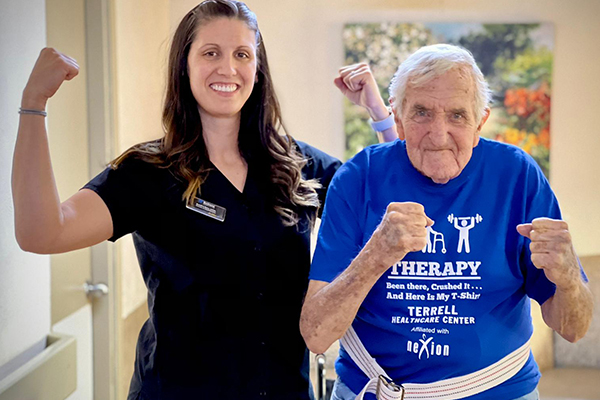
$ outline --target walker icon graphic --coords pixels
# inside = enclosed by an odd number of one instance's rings
[[[461,254],[464,245],[465,253],[470,253],[469,230],[473,228],[476,223],[480,223],[483,219],[478,213],[475,217],[471,216],[467,217],[456,217],[452,214],[448,215],[448,220],[459,232],[459,238],[457,252]]]
[[[431,226],[427,226],[427,244],[422,250],[423,253],[436,253],[436,243],[440,241],[442,247],[441,252],[445,254],[446,250],[444,240],[444,236],[441,232],[436,232]]]

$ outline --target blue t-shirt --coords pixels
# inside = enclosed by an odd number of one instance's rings
[[[516,147],[481,138],[472,158],[459,176],[445,184],[436,184],[413,167],[407,155],[405,142],[400,141],[369,147],[344,164],[338,171],[329,187],[324,213],[309,279],[331,282],[347,267],[367,242],[380,222],[389,202],[415,202],[424,205],[425,213],[435,222],[428,233],[428,245],[421,251],[413,252],[389,268],[373,287],[361,306],[352,325],[371,355],[396,382],[426,383],[467,374],[489,366],[524,344],[533,333],[529,297],[541,304],[555,293],[555,285],[531,263],[529,244],[516,230],[517,224],[530,222],[537,217],[561,218],[558,203],[546,179],[532,158]],[[534,390],[541,375],[532,356],[515,376],[498,386],[468,399],[506,400],[522,396]],[[357,394],[368,379],[354,363],[342,347],[335,369],[343,382]]]

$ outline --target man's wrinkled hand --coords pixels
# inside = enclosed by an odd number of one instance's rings
[[[425,213],[423,205],[411,202],[392,202],[388,206],[382,220],[372,236],[370,242],[371,246],[386,259],[385,263],[388,267],[404,257],[408,253],[422,250],[427,245],[427,226],[431,226],[434,222]]]
[[[368,64],[364,63],[359,63],[343,67],[339,69],[339,75],[334,79],[334,83],[343,94],[353,103],[367,109],[371,118],[375,121],[383,120],[389,116],[389,112],[380,94],[378,86]]]
[[[571,236],[566,222],[562,220],[558,220],[547,218],[536,218],[530,223],[521,224],[517,226],[517,230],[521,235],[530,239],[531,260],[535,267],[544,270],[546,277],[561,289],[568,289],[578,283],[580,279],[580,270],[572,243]]]

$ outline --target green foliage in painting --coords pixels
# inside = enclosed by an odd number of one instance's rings
[[[550,49],[537,43],[536,33],[540,24],[482,24],[464,34],[447,39],[436,31],[435,24],[393,23],[347,24],[344,30],[345,64],[351,64],[366,61],[370,64],[384,100],[388,99],[387,87],[398,65],[417,49],[425,45],[441,42],[457,44],[471,51],[494,93],[491,115],[482,132],[483,136],[519,146],[534,158],[548,177],[549,170],[550,130],[550,112],[553,56]],[[365,111],[345,100],[344,107],[346,138],[346,158],[350,157],[363,148],[378,141],[367,122],[368,116]],[[462,32],[462,24],[453,24],[457,32]]]
[[[387,89],[392,76],[399,64],[420,47],[437,42],[431,32],[422,25],[418,24],[397,24],[387,23],[377,24],[372,23],[368,24],[347,24],[343,34],[345,50],[345,65],[363,62],[369,62],[383,98],[387,103],[389,97]],[[367,146],[377,143],[377,138],[368,123],[368,114],[361,108],[345,100],[344,106],[346,141],[346,158],[349,158]]]

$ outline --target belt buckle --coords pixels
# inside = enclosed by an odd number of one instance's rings
[[[399,400],[403,400],[405,391],[402,385],[397,384],[383,375],[379,375],[377,384],[376,395],[377,399],[380,399],[380,391],[382,386],[386,387],[389,390],[393,392],[401,393]]]

